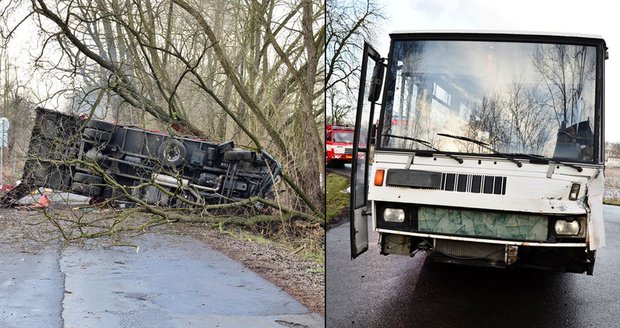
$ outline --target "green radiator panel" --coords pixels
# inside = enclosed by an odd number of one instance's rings
[[[423,232],[449,234],[464,236],[489,237],[516,240],[539,241],[544,241],[547,239],[548,227],[548,220],[547,216],[537,215],[493,212],[453,209],[426,207],[420,207],[418,213],[418,231]]]

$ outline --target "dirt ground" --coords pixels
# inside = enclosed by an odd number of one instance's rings
[[[39,230],[40,224],[44,218],[40,213],[32,211],[8,209],[0,208],[0,248],[4,251],[13,251],[27,253],[37,253],[46,247],[48,243],[56,243],[59,241],[47,241],[41,236],[46,233],[40,231],[49,228],[46,226]]]
[[[259,242],[242,238],[240,233],[222,232],[201,224],[185,224],[176,223],[158,227],[153,230],[159,233],[168,233],[188,235],[202,241],[209,246],[242,263],[247,267],[278,286],[297,299],[314,312],[325,315],[325,271],[323,265],[303,256],[275,243],[263,241]],[[5,250],[10,249],[18,252],[29,253],[37,253],[51,243],[55,244],[63,242],[58,239],[58,231],[52,227],[41,212],[30,210],[0,209],[0,247]],[[101,239],[94,242],[103,245],[110,245],[110,240]],[[91,215],[98,215],[95,210]]]

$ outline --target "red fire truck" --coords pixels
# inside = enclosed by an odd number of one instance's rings
[[[354,128],[351,126],[326,125],[326,165],[329,167],[342,167],[346,163],[352,163],[352,158],[353,136]]]

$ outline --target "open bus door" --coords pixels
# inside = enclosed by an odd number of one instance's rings
[[[360,84],[356,116],[353,149],[353,157],[351,173],[350,225],[351,253],[352,259],[357,257],[368,249],[368,225],[367,218],[370,214],[367,208],[367,201],[369,173],[369,158],[371,131],[374,113],[375,105],[379,98],[383,81],[385,66],[381,57],[377,51],[365,42],[360,77]]]

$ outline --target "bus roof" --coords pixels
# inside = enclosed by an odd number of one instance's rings
[[[603,39],[601,35],[558,32],[550,32],[528,31],[504,31],[500,30],[496,31],[490,30],[399,30],[391,32],[390,35],[417,34],[480,34],[503,35],[521,35],[544,36],[549,36],[587,38],[599,39]]]

